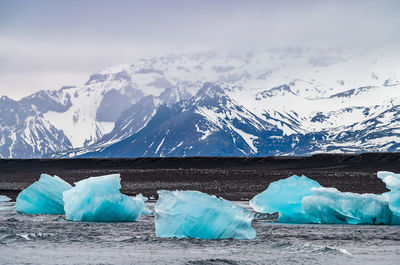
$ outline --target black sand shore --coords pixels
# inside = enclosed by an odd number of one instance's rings
[[[376,177],[376,172],[382,170],[400,172],[400,153],[365,153],[358,155],[323,154],[306,157],[216,157],[163,158],[99,159],[0,159],[0,194],[5,195],[15,199],[19,192],[39,178],[41,173],[55,174],[67,181],[72,183],[88,177],[114,173],[120,173],[122,180],[122,192],[133,195],[140,192],[147,196],[156,196],[156,191],[162,189],[192,189],[218,195],[231,200],[239,200],[252,198],[256,194],[264,190],[272,182],[296,174],[303,174],[317,181],[324,186],[337,188],[342,191],[348,191],[360,193],[381,193],[387,191],[384,184]]]

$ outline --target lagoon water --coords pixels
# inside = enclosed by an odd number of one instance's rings
[[[138,222],[118,223],[84,223],[67,221],[63,215],[28,215],[16,213],[14,202],[2,202],[0,206],[0,264],[165,264],[400,264],[400,226],[338,225],[306,225],[280,224],[254,219],[253,224],[257,232],[258,238],[253,240],[212,240],[155,238],[154,216],[141,216]],[[235,202],[248,209],[248,202]]]

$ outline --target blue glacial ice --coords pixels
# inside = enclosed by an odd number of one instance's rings
[[[313,195],[304,197],[302,201],[302,205],[305,213],[309,215],[314,223],[335,224],[397,224],[400,220],[394,216],[389,208],[386,196],[382,195],[368,194],[360,194],[348,192],[341,192],[334,188],[327,188],[322,187],[318,188],[313,188]]]
[[[135,198],[120,193],[120,174],[112,174],[98,177],[91,177],[75,183],[75,187],[63,193],[64,207],[67,220],[93,222],[119,222],[136,221],[142,211],[144,211],[145,204],[141,197]]]
[[[251,224],[251,222],[254,217],[251,212],[224,199],[220,198],[196,191],[170,191],[162,190],[158,192],[159,198],[155,206],[155,221],[156,237],[163,237],[191,238],[208,239],[225,239],[229,238],[238,239],[251,239],[256,238],[256,233]]]
[[[141,210],[142,209],[140,213],[142,215],[151,215],[152,213],[152,212],[146,205],[146,201],[148,201],[148,198],[144,196],[140,193],[139,194],[133,197],[132,198],[138,201],[138,202],[141,206]]]
[[[293,175],[291,177],[273,182],[269,185],[267,189],[250,200],[250,205],[256,212],[265,213],[270,213],[279,212],[279,217],[278,222],[299,223],[307,223],[311,222],[310,218],[305,213],[301,204],[303,197],[308,196],[313,194],[312,188],[318,187],[322,187],[319,183],[304,176]]]
[[[388,201],[389,207],[394,214],[400,217],[400,174],[396,174],[391,172],[383,171],[381,171],[377,173],[378,178],[380,178],[386,185],[386,187],[391,191],[387,193],[386,194],[388,197]]]
[[[16,209],[18,212],[32,214],[64,214],[64,205],[62,197],[63,192],[70,189],[72,186],[60,178],[56,176],[52,177],[52,176],[46,174],[42,174],[39,180],[35,182],[31,185],[22,191],[18,196],[16,200]]]
[[[11,198],[8,197],[4,195],[0,195],[0,202],[6,202],[11,201]]]

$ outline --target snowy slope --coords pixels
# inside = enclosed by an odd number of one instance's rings
[[[347,124],[339,127],[315,129],[307,132],[299,132],[302,120],[295,116],[287,115],[287,121],[274,119],[265,115],[263,120],[231,98],[225,92],[226,90],[216,84],[206,83],[198,93],[188,100],[179,102],[170,107],[163,106],[142,130],[123,140],[110,145],[103,149],[82,154],[81,157],[130,157],[153,156],[231,156],[304,155],[323,152],[339,152],[400,151],[400,105],[394,106],[388,109],[382,108],[376,108],[370,112],[368,107],[342,110],[337,113],[331,113],[332,117],[344,117]],[[321,114],[314,117],[309,123],[326,123],[331,126],[331,121],[325,121],[325,116]],[[356,116],[361,119],[355,122],[353,120]]]
[[[311,49],[299,47],[239,52],[228,52],[214,51],[180,54],[140,60],[132,64],[115,66],[92,75],[84,85],[76,87],[65,87],[59,90],[38,92],[17,102],[4,97],[0,101],[0,157],[74,156],[94,152],[98,155],[117,156],[109,149],[120,142],[127,143],[128,139],[136,139],[134,145],[126,148],[138,148],[136,152],[125,154],[162,156],[171,155],[231,155],[308,154],[320,152],[398,151],[399,134],[398,107],[400,103],[400,46],[387,46],[367,54],[357,54],[337,49]],[[153,125],[160,121],[161,111],[169,112],[161,127]],[[171,141],[172,131],[176,139]],[[222,152],[214,147],[225,148]]]
[[[181,156],[212,155],[216,156],[227,155],[254,155],[258,153],[256,143],[258,139],[268,134],[282,135],[281,131],[260,119],[227,96],[223,88],[213,83],[205,83],[201,89],[190,99],[178,102],[170,107],[164,105],[160,107],[155,115],[144,128],[131,136],[102,150],[83,155],[83,157],[125,157],[148,156]]]
[[[49,121],[43,118],[42,112],[43,108],[61,111],[66,110],[70,105],[69,97],[62,97],[60,93],[48,91],[41,91],[19,101],[15,101],[4,96],[0,98],[0,158],[19,157],[40,157],[50,153],[58,152],[63,150],[73,148],[70,142],[63,132],[54,127]]]

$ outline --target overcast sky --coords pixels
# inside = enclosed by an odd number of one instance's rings
[[[264,46],[269,47],[294,46],[331,47],[340,47],[357,51],[373,49],[385,43],[400,41],[400,1],[380,1],[376,0],[344,1],[302,1],[298,0],[286,1],[275,1],[181,0],[104,1],[100,0],[87,1],[83,0],[48,1],[42,0],[0,0],[0,95],[7,95],[16,99],[41,89],[56,89],[64,85],[78,85],[84,83],[90,74],[111,66],[123,63],[132,63],[138,58],[199,49],[239,49]]]

